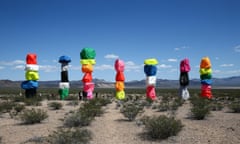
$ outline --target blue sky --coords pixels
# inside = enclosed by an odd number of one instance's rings
[[[227,77],[240,75],[240,1],[238,0],[0,0],[0,47],[1,51],[0,64],[0,79],[21,80],[25,79],[24,75],[25,59],[27,53],[36,53],[38,57],[40,80],[60,80],[60,65],[57,61],[61,55],[68,55],[73,59],[70,64],[69,75],[69,80],[81,80],[83,75],[81,71],[80,58],[80,51],[85,47],[90,47],[95,49],[97,55],[94,70],[93,77],[110,81],[115,81],[115,73],[113,66],[115,59],[119,58],[125,61],[126,67],[125,73],[126,81],[146,79],[143,70],[143,61],[147,58],[155,58],[159,61],[157,77],[163,79],[179,79],[179,62],[186,57],[190,59],[190,63],[192,69],[189,74],[191,78],[199,78],[199,64],[202,57],[209,56],[212,61],[213,77]]]

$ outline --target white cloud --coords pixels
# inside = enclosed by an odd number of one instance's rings
[[[16,66],[12,69],[23,70],[25,69],[25,65],[18,65]]]
[[[100,70],[113,70],[113,66],[111,65],[103,64],[99,66],[97,66],[93,69]]]
[[[77,66],[69,65],[69,69],[74,70],[82,71],[81,70],[81,65]]]
[[[179,48],[174,48],[175,51],[179,51],[181,49]]]
[[[114,54],[108,54],[104,56],[104,58],[109,59],[116,59],[120,57]]]
[[[175,69],[171,69],[170,72],[177,72],[179,70]]]
[[[25,64],[25,61],[21,60],[15,60],[13,61],[0,61],[0,64],[3,65],[7,66],[18,65]]]
[[[240,69],[236,70],[231,70],[227,71],[223,70],[225,71],[217,70],[213,70],[214,75],[215,74],[228,75],[239,75],[240,71]]]
[[[179,51],[184,49],[188,49],[190,47],[184,46],[180,47],[178,47],[174,48],[175,51]]]
[[[235,65],[233,64],[224,64],[220,65],[220,67],[231,67]]]
[[[177,62],[177,59],[171,58],[167,60],[170,62]]]
[[[171,68],[172,66],[171,65],[161,64],[157,66],[159,67],[157,68]]]
[[[200,65],[196,65],[193,67],[197,68],[200,68]]]
[[[49,65],[39,65],[39,70],[41,70],[45,72],[54,72],[58,70],[59,68],[57,66]]]
[[[238,45],[234,47],[234,49],[236,52],[240,52],[240,45]]]
[[[222,72],[221,70],[213,70],[213,73],[218,74]]]
[[[126,71],[130,71],[133,70],[138,72],[143,69],[143,66],[142,65],[138,65],[136,64],[132,61],[128,61],[126,62],[125,63],[125,67]]]

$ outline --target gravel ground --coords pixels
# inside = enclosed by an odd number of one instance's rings
[[[167,144],[171,143],[174,144],[236,144],[240,143],[240,118],[239,114],[229,113],[227,109],[220,111],[213,111],[209,117],[205,120],[193,120],[188,117],[190,106],[189,102],[187,102],[177,110],[176,115],[176,119],[180,119],[184,125],[183,129],[177,136],[171,137],[166,140],[158,141],[148,140],[140,134],[143,132],[144,127],[137,125],[136,121],[131,122],[127,121],[116,107],[116,103],[113,102],[104,108],[106,112],[100,117],[96,117],[92,124],[87,128],[93,132],[93,139],[89,142],[92,144],[158,144],[156,143]],[[2,137],[2,143],[7,144],[30,144],[30,142],[26,142],[31,138],[44,137],[50,134],[59,127],[63,125],[62,119],[64,118],[69,111],[77,109],[79,107],[68,106],[66,101],[58,101],[64,104],[63,109],[59,110],[49,110],[47,104],[51,101],[43,101],[41,106],[37,107],[48,111],[49,118],[41,123],[32,125],[23,125],[19,120],[10,118],[9,114],[2,114],[0,117],[0,137]],[[154,110],[149,108],[144,110],[146,111],[141,115],[157,115],[164,114],[166,113],[157,112]]]

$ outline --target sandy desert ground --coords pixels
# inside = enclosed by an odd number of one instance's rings
[[[176,118],[181,120],[184,125],[183,130],[176,136],[171,137],[165,140],[159,141],[150,140],[140,135],[143,131],[144,127],[142,124],[141,126],[137,125],[136,121],[127,121],[125,117],[121,114],[119,109],[116,108],[116,103],[114,102],[104,107],[105,113],[101,116],[96,118],[87,129],[91,130],[93,134],[93,139],[89,142],[92,144],[160,144],[158,143],[165,144],[236,144],[240,143],[240,115],[238,114],[228,112],[227,108],[220,111],[212,111],[210,116],[208,116],[206,120],[197,120],[189,119],[188,116],[190,108],[190,104],[188,100],[177,110],[176,114]],[[42,106],[36,107],[42,109],[47,110],[49,117],[40,124],[28,125],[23,125],[19,120],[10,118],[9,114],[2,114],[0,117],[0,137],[2,137],[2,144],[30,144],[34,142],[28,142],[29,139],[36,137],[46,137],[59,127],[63,125],[62,119],[67,116],[65,114],[72,110],[76,110],[78,107],[71,106],[67,105],[67,101],[58,101],[64,104],[63,109],[57,110],[50,110],[48,106],[49,101],[46,100],[42,102]],[[162,112],[158,112],[155,110],[147,107],[142,115],[159,115],[166,114]],[[136,118],[139,119],[140,116]]]

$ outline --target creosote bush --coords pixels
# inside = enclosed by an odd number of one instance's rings
[[[67,127],[81,127],[90,125],[90,124],[94,118],[95,117],[97,116],[101,116],[104,112],[102,108],[102,106],[106,105],[109,102],[99,98],[95,98],[97,99],[93,99],[89,101],[88,101],[81,106],[76,112],[72,114],[68,117],[65,119],[64,124]]]
[[[68,130],[61,129],[57,131],[54,131],[52,135],[49,135],[49,143],[52,144],[88,144],[91,139],[92,139],[92,135],[91,131],[90,131],[86,129],[77,129],[73,130],[67,129]]]
[[[24,124],[30,124],[41,123],[41,121],[46,120],[44,119],[48,118],[48,116],[47,112],[41,109],[37,109],[31,108],[33,109],[27,109],[23,111],[20,115],[20,119],[22,120]]]
[[[80,112],[76,112],[70,115],[70,116],[66,118],[64,122],[64,126],[69,127],[81,127],[90,125],[91,121],[95,118],[93,117],[88,113]]]
[[[41,106],[42,104],[41,105],[42,98],[40,97],[34,97],[30,98],[25,98],[24,101],[25,105],[28,106]]]
[[[160,115],[160,116],[145,117],[143,123],[144,125],[145,123],[145,128],[146,134],[150,137],[154,139],[165,139],[171,136],[175,136],[182,130],[183,126],[183,125],[180,120],[175,120],[175,118],[173,117],[168,117],[164,115]]]
[[[21,104],[17,104],[14,106],[14,110],[18,113],[24,110],[25,109],[25,105]]]
[[[235,101],[231,103],[228,105],[228,107],[231,111],[232,110],[233,113],[240,113],[240,101]]]
[[[135,103],[129,101],[129,102],[124,103],[122,109],[121,107],[120,111],[124,116],[124,117],[128,118],[129,121],[133,121],[140,112],[143,112],[143,107],[135,104]]]
[[[196,96],[197,97],[191,97],[190,100],[192,105],[191,109],[191,113],[192,117],[193,118],[197,120],[201,120],[205,119],[206,116],[210,114],[210,101],[208,99]]]
[[[62,108],[63,106],[63,104],[59,102],[52,102],[47,105],[54,110],[58,110]]]
[[[221,111],[223,108],[224,107],[222,103],[217,101],[214,101],[210,103],[210,110],[215,111]]]
[[[6,113],[11,111],[13,107],[17,106],[15,105],[17,104],[11,101],[2,101],[4,102],[0,102],[0,113]]]

